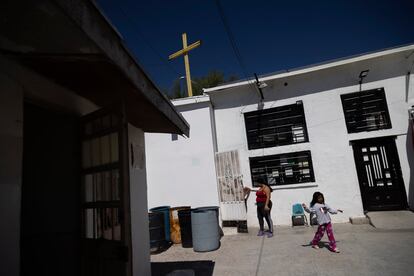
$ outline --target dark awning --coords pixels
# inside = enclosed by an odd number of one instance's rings
[[[147,132],[175,133],[189,135],[189,126],[182,116],[177,112],[172,104],[156,87],[129,52],[122,42],[121,37],[105,18],[97,7],[91,1],[74,0],[70,1],[62,0],[44,1],[7,1],[1,4],[0,15],[5,23],[0,24],[0,52],[15,60],[100,106],[104,106],[117,102],[121,99],[126,99],[128,120],[134,125]]]

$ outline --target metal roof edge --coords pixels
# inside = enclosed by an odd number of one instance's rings
[[[310,65],[283,71],[278,71],[279,73],[272,74],[258,77],[260,81],[266,81],[297,75],[313,72],[334,67],[351,63],[365,60],[387,55],[393,54],[410,50],[414,50],[414,43],[410,44],[384,49],[377,51],[355,55],[354,56],[346,57]],[[220,85],[215,87],[209,88],[203,88],[203,92],[207,94],[212,92],[216,92],[227,89],[241,86],[250,84],[252,80],[244,80],[242,81]]]
[[[181,98],[172,100],[172,104],[175,106],[181,106],[194,104],[206,102],[210,102],[210,98],[209,95],[198,95],[200,96],[195,96],[191,97]]]
[[[59,0],[53,0],[66,14],[88,37],[104,54],[133,84],[152,105],[156,107],[163,116],[183,134],[188,135],[189,131],[189,124],[166,96],[161,92],[125,44],[120,34],[107,18],[99,7],[94,1],[75,0],[71,1]],[[92,20],[87,16],[91,16],[99,20],[92,24]],[[143,82],[137,79],[138,74],[142,76]],[[112,41],[109,39],[117,37]]]

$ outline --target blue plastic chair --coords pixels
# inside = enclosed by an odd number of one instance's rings
[[[306,216],[304,212],[304,210],[301,204],[299,203],[295,203],[297,204],[293,204],[292,209],[292,228],[293,226],[304,225],[308,225],[307,217]]]

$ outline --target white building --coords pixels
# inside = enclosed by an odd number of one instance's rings
[[[414,180],[412,176],[414,166],[413,143],[409,111],[414,103],[414,78],[411,72],[414,67],[414,45],[409,45],[259,77],[263,95],[263,101],[255,82],[241,81],[206,89],[203,96],[173,101],[191,125],[190,139],[179,138],[176,142],[170,135],[146,134],[148,158],[149,207],[160,205],[183,205],[200,206],[220,203],[222,220],[230,220],[243,217],[240,184],[252,187],[254,178],[264,175],[273,186],[272,200],[274,204],[272,215],[274,223],[278,225],[290,225],[292,203],[309,203],[314,192],[321,191],[325,196],[326,202],[335,207],[344,209],[345,213],[334,216],[334,222],[347,222],[351,218],[364,217],[364,211],[414,208]],[[254,194],[248,201],[247,221],[250,226],[258,225],[254,203]],[[165,166],[157,167],[161,159]],[[217,157],[214,164],[213,151]]]

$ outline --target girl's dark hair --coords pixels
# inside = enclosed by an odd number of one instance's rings
[[[263,178],[258,178],[257,177],[256,182],[259,183],[266,185],[270,190],[270,192],[274,192],[273,191],[272,187],[268,184],[267,180]]]
[[[314,204],[318,202],[318,197],[321,196],[322,196],[323,200],[323,205],[324,203],[324,198],[323,194],[319,192],[315,192],[313,195],[313,197],[310,205],[312,208]]]

